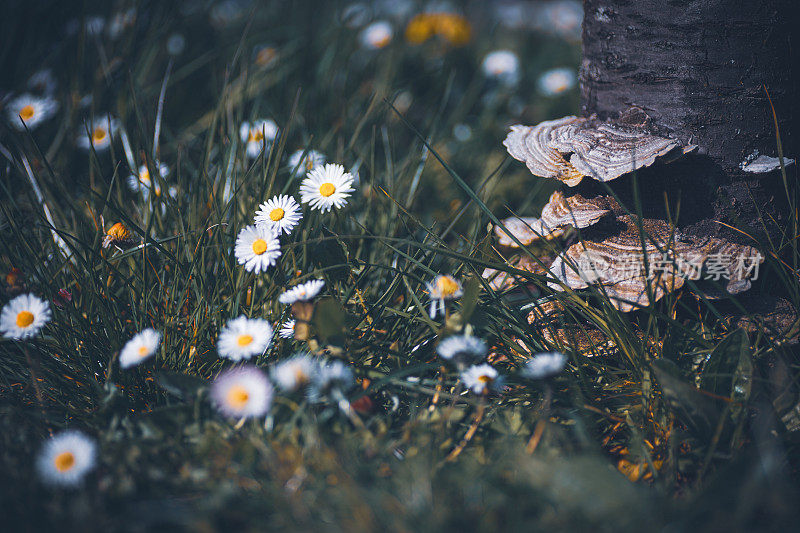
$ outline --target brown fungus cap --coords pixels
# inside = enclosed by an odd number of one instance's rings
[[[694,149],[692,145],[683,146],[679,141],[651,133],[644,113],[625,114],[617,121],[602,121],[594,117],[588,119],[569,116],[560,119],[543,122],[535,126],[514,125],[503,143],[511,156],[520,161],[525,162],[531,173],[537,176],[558,179],[569,186],[576,186],[587,176],[602,182],[610,181],[624,174],[652,165],[658,158],[665,157],[665,161],[671,161]],[[638,117],[644,115],[644,119],[637,121],[629,119],[629,115]]]
[[[546,227],[555,228],[566,226],[572,226],[576,228],[585,228],[594,224],[605,216],[610,214],[611,210],[603,202],[596,199],[587,199],[578,193],[567,197],[560,191],[555,191],[551,196],[547,204],[543,207],[540,220]]]
[[[512,157],[526,164],[531,173],[536,176],[548,178],[556,178],[570,186],[576,186],[585,175],[578,171],[556,150],[550,144],[551,134],[555,128],[584,120],[573,116],[569,116],[556,120],[543,122],[533,127],[520,125],[512,126],[510,131],[503,143]]]
[[[512,217],[503,220],[502,223],[508,231],[508,232],[498,225],[494,227],[494,232],[498,239],[498,244],[503,247],[514,248],[520,247],[515,240],[511,238],[509,234],[513,235],[522,245],[527,246],[533,242],[542,239],[550,240],[563,234],[563,230],[557,227],[550,226],[538,218],[534,217]]]

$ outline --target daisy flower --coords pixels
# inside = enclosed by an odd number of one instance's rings
[[[248,157],[253,158],[257,157],[261,152],[263,145],[268,145],[276,138],[278,131],[278,126],[273,120],[267,119],[262,119],[252,122],[254,123],[244,122],[240,127],[240,136],[242,141],[246,143],[246,153]]]
[[[238,263],[243,265],[246,270],[257,274],[262,271],[266,271],[268,267],[274,265],[281,254],[280,245],[278,238],[273,231],[263,226],[247,226],[240,231],[234,249],[234,253]]]
[[[300,184],[301,203],[308,203],[312,209],[317,209],[323,212],[329,211],[332,207],[340,208],[346,205],[346,200],[354,190],[352,186],[354,179],[351,173],[345,172],[344,166],[337,164],[327,164],[323,167],[315,167]]]
[[[302,218],[302,214],[300,206],[293,197],[285,195],[280,195],[272,198],[261,204],[255,215],[255,225],[259,227],[263,226],[279,235],[283,233],[289,234]]]
[[[289,157],[289,167],[293,169],[300,166],[302,164],[307,173],[322,165],[326,162],[326,158],[324,154],[314,150],[310,150],[304,157],[304,150],[297,150]]]
[[[249,319],[243,315],[233,320],[229,321],[220,333],[217,344],[217,350],[221,356],[236,361],[247,359],[265,352],[273,338],[273,327],[264,319]]]
[[[562,371],[566,363],[566,356],[559,352],[550,352],[548,353],[540,353],[533,356],[527,360],[521,372],[521,376],[532,379],[540,379],[554,376]]]
[[[154,355],[160,343],[161,338],[161,334],[152,328],[146,328],[127,342],[120,353],[119,360],[121,368],[125,369],[139,364]]]
[[[144,199],[147,200],[152,189],[157,197],[161,194],[160,186],[156,181],[152,180],[149,169],[147,165],[143,165],[138,168],[138,173],[132,174],[128,177],[128,184],[130,189],[135,192],[141,192]],[[155,164],[161,177],[166,178],[169,173],[169,169],[167,165],[156,161]]]
[[[79,129],[77,143],[82,148],[88,150],[93,147],[96,151],[102,151],[108,149],[111,143],[111,135],[115,133],[117,128],[117,121],[109,116],[95,117],[94,120],[87,121],[86,128],[89,132],[88,136],[85,129]]]
[[[294,330],[296,322],[293,318],[283,323],[279,332],[279,337],[289,339],[294,337]]]
[[[96,445],[93,439],[78,431],[65,431],[55,435],[47,440],[39,454],[36,464],[40,476],[44,482],[52,485],[75,486],[79,484],[90,470],[95,467],[96,457]]]
[[[308,301],[316,297],[325,285],[324,280],[313,280],[300,284],[285,291],[279,298],[279,302],[283,304],[290,305],[299,301]]]
[[[316,377],[319,366],[317,361],[307,354],[299,353],[283,361],[272,367],[270,374],[274,382],[284,391],[289,392],[293,392],[306,385],[312,382]]]
[[[477,337],[468,335],[455,335],[442,340],[437,346],[436,351],[442,359],[448,360],[452,360],[457,363],[472,363],[480,360],[487,354],[487,345],[483,340]]]
[[[538,81],[538,85],[541,92],[547,96],[554,96],[562,93],[572,88],[576,82],[576,76],[574,72],[567,68],[558,68],[547,71],[541,75]]]
[[[35,129],[43,122],[52,117],[56,112],[58,108],[58,102],[52,98],[48,97],[39,97],[29,94],[23,94],[9,101],[7,108],[7,113],[10,124],[17,129],[23,131],[26,127],[31,130]]]
[[[496,79],[506,84],[511,85],[515,84],[519,79],[519,58],[512,50],[496,50],[486,55],[482,64],[482,70],[487,77]]]
[[[51,312],[48,303],[31,294],[22,294],[9,302],[4,306],[0,315],[0,331],[6,337],[12,339],[23,339],[35,336],[51,318]]]
[[[391,42],[393,35],[392,25],[385,21],[377,21],[364,28],[360,35],[360,41],[364,47],[375,50],[383,48]]]
[[[431,300],[430,313],[431,318],[435,318],[437,314],[437,307],[439,312],[445,313],[445,302],[451,300],[458,298],[463,295],[463,288],[460,282],[451,275],[438,275],[431,281],[426,284]]]
[[[239,418],[250,418],[264,415],[270,408],[274,392],[273,387],[263,372],[254,366],[245,366],[222,372],[214,381],[211,387],[211,398],[219,410],[226,415]]]
[[[473,365],[461,373],[461,379],[467,388],[476,394],[486,394],[492,390],[497,390],[500,386],[502,381],[496,369],[488,364]]]

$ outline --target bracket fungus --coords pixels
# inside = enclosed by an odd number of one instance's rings
[[[558,179],[569,186],[577,186],[585,176],[605,183],[637,169],[652,165],[658,158],[666,156],[678,157],[694,149],[693,145],[682,145],[680,141],[650,133],[645,127],[647,118],[642,111],[632,114],[645,116],[639,124],[633,125],[623,116],[619,121],[601,121],[595,117],[581,118],[570,116],[555,120],[543,122],[535,126],[514,125],[503,143],[512,157],[526,163],[531,173],[537,176]]]
[[[699,280],[704,273],[707,279],[726,280],[726,289],[729,294],[738,294],[751,288],[750,278],[754,276],[763,258],[753,247],[733,243],[717,237],[694,239],[677,232],[664,220],[641,219],[641,231],[633,216],[624,215],[616,218],[625,228],[609,236],[599,239],[586,239],[571,246],[553,261],[549,272],[559,281],[548,283],[554,290],[563,290],[563,285],[574,290],[587,288],[591,285],[601,286],[615,307],[624,313],[649,304],[682,287],[687,279]]]
[[[555,191],[551,196],[547,204],[543,207],[540,220],[546,227],[559,228],[566,226],[572,226],[576,228],[585,228],[594,224],[602,218],[612,212],[609,206],[604,206],[602,201],[597,199],[587,199],[578,193],[566,198],[561,191]]]
[[[514,248],[520,247],[512,237],[526,246],[537,240],[542,239],[550,240],[563,234],[563,230],[555,226],[550,226],[539,219],[534,217],[512,217],[503,220],[502,223],[505,226],[506,230],[498,225],[494,227],[494,232],[498,239],[498,244],[503,247]]]
[[[524,277],[511,273],[487,267],[482,273],[482,277],[488,280],[490,287],[496,291],[500,291],[508,289],[518,285],[524,285],[528,282]],[[521,270],[535,274],[542,275],[547,275],[547,268],[551,265],[553,261],[552,257],[544,256],[539,258],[538,262],[527,255],[522,255],[509,261],[509,266]]]
[[[570,186],[574,186],[581,182],[584,175],[578,171],[556,150],[550,144],[553,131],[558,128],[582,120],[574,116],[568,116],[560,119],[543,122],[535,126],[514,125],[503,143],[510,155],[516,159],[525,163],[532,174],[541,177],[556,178]]]

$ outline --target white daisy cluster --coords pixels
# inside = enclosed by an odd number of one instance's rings
[[[285,291],[279,298],[279,302],[286,305],[290,305],[299,301],[309,301],[315,298],[321,291],[325,284],[324,280],[312,280],[307,282],[297,285]]]
[[[270,409],[275,393],[275,386],[286,395],[304,391],[311,401],[319,401],[332,398],[340,401],[344,393],[356,383],[351,369],[341,361],[330,361],[300,352],[270,367],[269,376],[259,368],[249,365],[241,366],[226,370],[219,374],[211,386],[211,399],[218,409],[227,416],[241,419],[264,416]]]
[[[236,259],[247,270],[258,274],[276,263],[281,254],[279,237],[283,235],[289,236],[303,218],[302,208],[295,198],[289,195],[282,194],[273,197],[260,204],[254,216],[254,225],[243,228],[239,233],[234,251]],[[347,205],[347,199],[354,190],[354,176],[338,164],[324,164],[325,156],[318,152],[309,152],[297,151],[290,158],[290,167],[295,168],[301,166],[308,171],[300,187],[301,203],[309,205],[312,209],[324,212]],[[254,127],[247,123],[242,126],[243,140],[246,126],[250,136]],[[261,127],[266,131],[266,122],[262,121]],[[277,125],[272,131],[277,135]]]

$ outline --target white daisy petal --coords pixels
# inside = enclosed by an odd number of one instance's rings
[[[476,362],[483,358],[487,352],[487,344],[480,338],[468,335],[455,335],[446,338],[439,343],[436,349],[439,356],[446,360],[455,360],[458,362]]]
[[[220,356],[236,361],[247,359],[265,352],[273,338],[273,327],[264,319],[249,319],[243,315],[233,320],[229,321],[220,333],[217,344],[217,349]]]
[[[289,162],[289,167],[292,169],[296,168],[302,164],[302,169],[300,170],[307,173],[310,172],[316,168],[322,166],[326,161],[325,155],[317,151],[313,150],[308,151],[304,156],[304,150],[299,150],[290,155]]]
[[[255,215],[255,225],[259,227],[263,226],[279,235],[283,233],[289,234],[302,218],[302,211],[300,206],[292,196],[281,195],[272,198],[261,204]]]
[[[507,85],[512,85],[517,83],[519,79],[519,58],[512,50],[497,50],[488,54],[484,59],[482,66],[483,72],[487,77],[496,79]]]
[[[9,302],[4,306],[0,315],[0,331],[6,337],[12,339],[25,339],[36,335],[51,318],[51,311],[48,303],[31,294],[22,294]]]
[[[500,388],[502,381],[496,369],[487,364],[473,365],[461,373],[461,379],[467,388],[476,394],[484,394]]]
[[[131,174],[128,178],[128,184],[130,189],[135,192],[141,192],[144,200],[148,199],[150,191],[154,190],[156,196],[160,196],[161,192],[160,186],[157,180],[152,180],[149,169],[145,164],[139,167],[137,174]],[[155,164],[159,171],[160,177],[165,178],[169,175],[169,167],[165,164],[156,161]]]
[[[222,372],[214,381],[211,388],[211,398],[219,410],[226,415],[239,418],[247,418],[265,415],[271,406],[274,390],[266,376],[262,371],[255,367],[245,366]]]
[[[299,353],[281,362],[272,367],[270,374],[274,382],[284,391],[289,392],[293,392],[309,384],[316,379],[316,375],[319,369],[319,365],[317,361],[309,355],[303,353]]]
[[[96,445],[94,441],[83,433],[76,431],[65,431],[51,437],[44,445],[37,458],[37,471],[44,482],[52,485],[75,486],[79,484],[90,470],[95,466],[96,450]]]
[[[547,353],[540,353],[533,356],[527,360],[521,372],[521,376],[532,379],[542,379],[556,375],[562,371],[566,363],[567,359],[565,355],[559,352],[551,352]]]
[[[309,301],[316,297],[325,285],[324,280],[313,280],[300,284],[285,291],[279,298],[279,302],[283,304],[290,305],[298,301]]]
[[[263,226],[247,226],[240,231],[234,249],[234,253],[238,263],[243,265],[246,270],[257,274],[275,264],[281,253],[279,239],[273,231]]]
[[[391,24],[385,21],[376,21],[365,28],[360,35],[360,41],[364,47],[375,50],[383,48],[391,42],[393,35],[393,30]]]
[[[246,143],[246,153],[248,157],[255,158],[260,154],[264,146],[268,146],[277,136],[278,132],[278,126],[272,119],[260,119],[252,123],[244,122],[240,127],[240,136],[242,141]]]
[[[95,151],[103,151],[109,148],[112,140],[112,135],[115,134],[118,127],[118,122],[113,118],[108,115],[104,116],[96,117],[92,120],[87,120],[84,128],[79,129],[77,133],[77,143],[82,148],[88,150],[93,147]]]
[[[125,369],[137,365],[153,356],[156,352],[161,340],[161,334],[152,328],[147,328],[133,337],[123,348],[120,353],[119,360],[121,368]]]
[[[48,97],[39,97],[29,94],[22,94],[8,102],[6,107],[9,123],[15,128],[19,130],[34,129],[54,115],[58,109],[58,102],[52,98]]]
[[[338,209],[344,207],[347,203],[347,199],[355,189],[352,187],[354,179],[351,173],[345,172],[344,166],[337,164],[327,164],[323,167],[315,167],[300,184],[301,202],[309,204],[311,208],[326,212],[334,207]]]
[[[281,338],[290,339],[294,337],[294,330],[296,322],[293,318],[284,323],[279,331],[279,335]]]
[[[425,284],[431,299],[430,312],[431,319],[436,317],[438,311],[445,313],[445,302],[451,300],[461,297],[463,294],[463,287],[459,280],[448,274],[435,276],[432,281]]]

